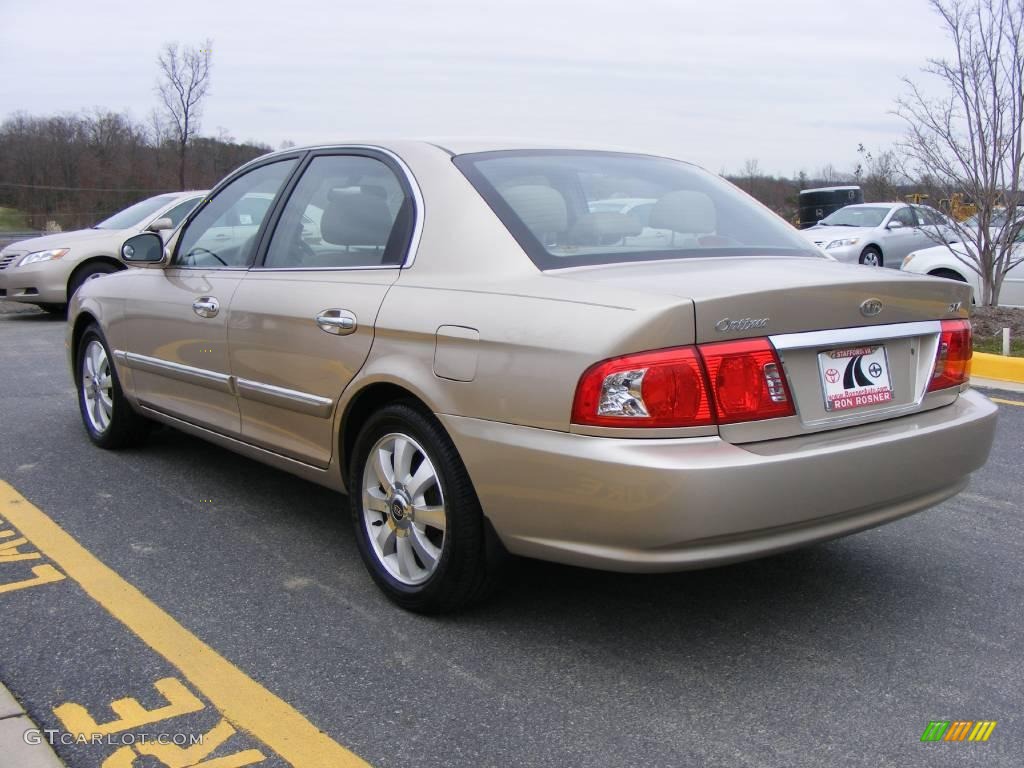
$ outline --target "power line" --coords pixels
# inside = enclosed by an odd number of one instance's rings
[[[173,192],[178,190],[166,188],[94,188],[72,187],[41,185],[35,185],[7,182],[0,182],[0,186],[30,189],[66,191],[114,192]]]

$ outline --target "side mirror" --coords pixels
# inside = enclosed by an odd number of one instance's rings
[[[145,232],[134,236],[125,241],[121,248],[121,257],[127,264],[153,264],[161,262],[164,257],[164,244],[160,235],[153,232]]]
[[[155,220],[148,225],[145,231],[152,232],[158,232],[162,230],[169,230],[174,228],[174,222],[169,218],[164,217]]]
[[[894,221],[890,221],[886,228],[890,230],[898,229],[904,227],[903,223],[897,220],[892,220]]]

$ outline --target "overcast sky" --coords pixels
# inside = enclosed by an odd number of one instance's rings
[[[233,136],[278,146],[284,139],[303,144],[357,137],[503,136],[597,142],[663,152],[699,163],[714,171],[738,171],[749,157],[757,159],[762,170],[773,174],[815,173],[826,163],[852,170],[859,141],[870,149],[889,146],[902,133],[901,121],[890,114],[903,75],[915,75],[928,57],[947,55],[950,46],[926,0],[779,0],[775,2],[720,0],[326,0],[225,2],[182,0],[158,3],[99,0],[0,0],[0,118],[19,111],[40,115],[98,107],[127,111],[141,121],[155,105],[156,57],[163,42],[213,40],[212,86],[202,121],[202,133],[215,136],[221,127]]]

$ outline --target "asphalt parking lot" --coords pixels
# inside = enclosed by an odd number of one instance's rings
[[[40,727],[67,733],[107,725],[109,734],[140,728],[208,736],[188,759],[121,744],[58,743],[54,749],[69,766],[192,765],[219,758],[218,766],[309,764],[395,766],[868,766],[1019,765],[1024,749],[1024,409],[1022,393],[989,393],[1004,398],[993,456],[966,492],[936,508],[871,532],[769,559],[707,571],[655,576],[622,576],[525,561],[514,563],[502,590],[489,604],[462,615],[430,619],[401,612],[380,594],[362,568],[339,495],[164,428],[143,449],[110,454],[93,448],[82,431],[64,351],[64,322],[40,313],[0,313],[0,482],[0,517],[25,545],[0,551],[0,677]],[[919,741],[932,720],[994,720],[998,723],[987,743]],[[39,553],[34,559],[3,558],[13,552]]]

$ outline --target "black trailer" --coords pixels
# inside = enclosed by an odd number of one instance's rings
[[[799,194],[799,228],[803,229],[815,225],[820,220],[837,210],[845,206],[864,202],[863,192],[859,186],[838,186],[803,190]]]

